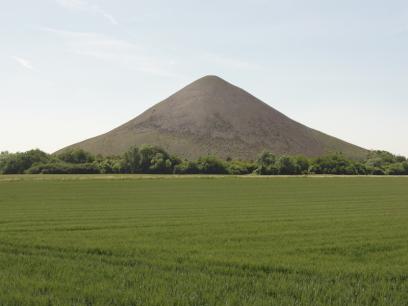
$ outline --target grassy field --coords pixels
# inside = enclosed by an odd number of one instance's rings
[[[368,305],[408,305],[408,178],[378,178],[362,177],[334,178],[301,177],[283,178],[189,177],[180,178],[144,177],[41,176],[9,177],[0,177],[0,305]]]

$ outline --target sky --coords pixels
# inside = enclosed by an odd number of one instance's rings
[[[381,149],[408,156],[408,0],[232,0],[169,0],[0,0],[0,150],[14,152],[37,148],[51,153],[65,146],[108,131],[129,120],[193,81],[205,75],[217,75],[246,90],[293,119],[318,130],[369,149]]]

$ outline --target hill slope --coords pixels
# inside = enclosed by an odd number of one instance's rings
[[[332,152],[341,152],[352,158],[362,158],[367,154],[367,150],[309,128],[289,118],[245,91],[215,76],[206,76],[194,82],[125,124],[105,134],[86,140],[63,149],[72,148],[81,148],[95,154],[110,155],[120,154],[127,150],[130,146],[146,144],[158,145],[175,155],[189,159],[195,159],[201,156],[211,154],[224,158],[229,157],[250,160],[254,160],[263,149],[279,154],[317,156]]]

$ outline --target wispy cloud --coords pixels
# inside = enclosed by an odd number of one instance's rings
[[[184,78],[183,71],[187,71],[197,63],[201,63],[209,67],[222,67],[227,69],[245,71],[258,71],[263,69],[256,63],[232,56],[228,56],[211,53],[202,53],[197,50],[188,53],[174,54],[174,49],[167,52],[150,47],[145,45],[141,45],[130,40],[119,39],[103,34],[92,32],[86,32],[68,31],[50,28],[41,28],[42,30],[56,35],[61,38],[68,51],[75,54],[111,63],[123,68],[147,73],[158,76]]]
[[[45,28],[44,30],[57,35],[62,38],[66,46],[71,53],[84,56],[111,63],[124,68],[148,73],[154,75],[168,77],[179,77],[180,75],[172,72],[175,64],[172,59],[155,56],[146,48],[130,41],[113,38],[105,35],[91,32],[77,32],[67,31]]]
[[[86,11],[93,14],[98,15],[104,18],[109,21],[112,25],[117,25],[119,24],[117,20],[112,15],[102,8],[99,5],[90,3],[84,0],[56,0],[57,3],[62,6],[69,9],[79,10]]]
[[[34,68],[29,60],[21,57],[16,56],[12,56],[12,60],[13,58],[18,64],[24,68],[31,70],[35,69]]]

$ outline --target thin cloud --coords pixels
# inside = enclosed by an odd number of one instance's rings
[[[77,10],[87,11],[87,12],[98,15],[104,18],[109,21],[112,25],[117,25],[119,24],[115,17],[109,13],[99,6],[95,4],[92,4],[86,1],[82,0],[56,0],[57,3],[63,7],[70,9]]]
[[[118,25],[119,24],[117,20],[110,14],[103,10],[98,7],[95,7],[96,12],[97,11],[99,11],[100,14],[112,24],[114,25]]]
[[[18,64],[24,68],[31,70],[35,69],[34,68],[29,60],[21,57],[16,56],[12,56],[12,60],[13,58]]]
[[[172,72],[174,65],[173,59],[165,59],[153,55],[144,47],[129,41],[114,38],[101,34],[90,32],[76,32],[59,30],[47,28],[43,28],[44,31],[56,34],[62,38],[65,45],[71,53],[111,63],[124,68],[148,73],[153,75],[167,77],[180,77],[180,75]]]
[[[62,6],[67,7],[65,8],[76,9],[83,9],[85,5],[85,2],[82,0],[56,0],[56,2]]]
[[[242,59],[209,53],[201,54],[190,53],[188,57],[178,61],[172,56],[155,55],[151,48],[137,44],[128,40],[118,39],[102,34],[91,32],[80,32],[60,30],[51,28],[40,28],[44,31],[55,34],[62,38],[68,50],[72,53],[112,63],[124,68],[144,72],[158,76],[183,78],[183,75],[175,71],[183,68],[179,63],[184,63],[184,67],[187,63],[193,64],[199,62],[204,63],[210,67],[215,65],[234,70],[249,71],[259,71],[263,69],[256,63],[246,61]]]

